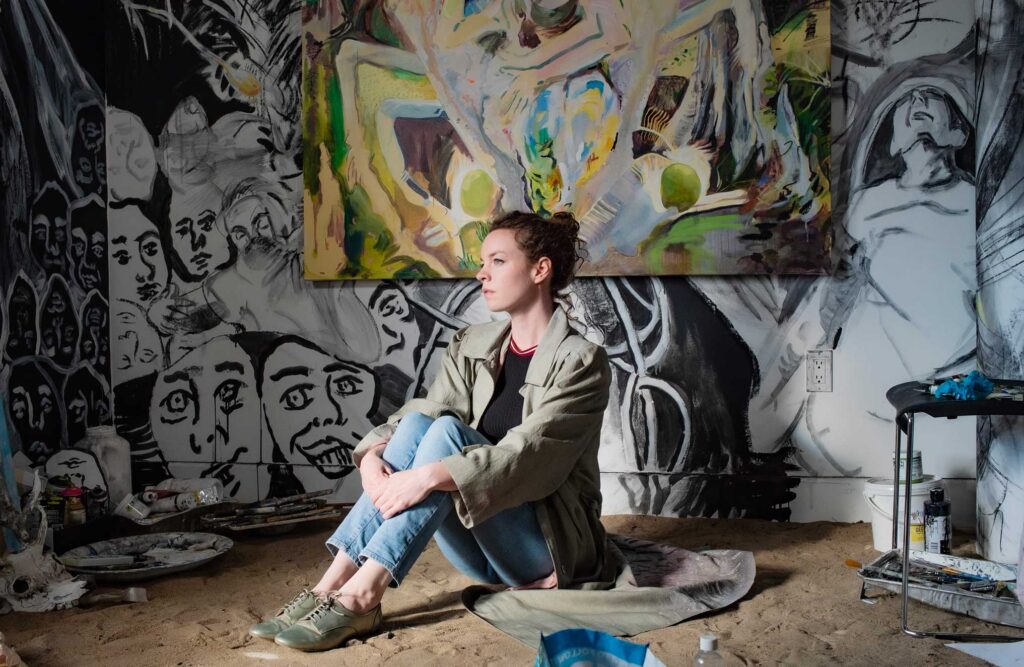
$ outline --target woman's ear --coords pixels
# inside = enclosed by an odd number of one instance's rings
[[[552,276],[552,266],[550,258],[543,256],[534,264],[533,271],[533,277],[535,284],[539,284]]]

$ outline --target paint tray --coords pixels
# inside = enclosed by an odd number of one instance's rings
[[[67,570],[75,574],[93,575],[98,581],[125,582],[139,581],[169,574],[187,571],[203,565],[227,552],[233,545],[233,541],[223,536],[196,532],[167,532],[123,537],[97,542],[70,550],[59,556]]]
[[[910,598],[929,605],[984,621],[1020,628],[1024,628],[1024,609],[1013,593],[1009,579],[1017,576],[1014,568],[976,559],[911,552],[910,575],[907,594]],[[899,594],[902,580],[902,556],[900,550],[891,550],[859,569],[856,574],[863,580],[863,587],[875,587]],[[943,568],[952,568],[964,573],[962,577],[945,574]],[[978,588],[991,590],[969,590],[972,583]],[[861,599],[870,600],[862,589]]]

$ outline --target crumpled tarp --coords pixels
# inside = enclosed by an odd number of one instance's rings
[[[620,636],[629,636],[673,625],[692,617],[728,606],[743,597],[752,586],[756,574],[753,553],[736,550],[711,550],[695,552],[669,545],[616,535],[608,535],[621,556],[622,568],[614,586],[605,590],[511,590],[496,592],[486,586],[472,586],[463,591],[462,600],[467,609],[503,632],[534,648],[539,646],[541,634],[550,634],[564,629],[585,627]]]

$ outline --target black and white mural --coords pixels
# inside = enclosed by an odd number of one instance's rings
[[[119,426],[132,443],[140,484],[169,474],[218,476],[241,498],[330,486],[349,498],[357,492],[349,455],[359,435],[425,386],[452,331],[488,317],[472,282],[366,283],[313,286],[301,280],[301,156],[298,137],[299,2],[222,0],[180,6],[111,0],[69,25],[66,8],[19,0],[4,7],[2,21],[3,206],[0,329],[5,381],[21,458],[37,466],[111,414],[107,377],[113,374]],[[952,372],[974,363],[974,219],[975,129],[973,8],[959,1],[833,2],[835,156],[841,166],[835,188],[841,275],[834,279],[779,278],[579,280],[570,296],[578,328],[610,350],[615,370],[615,397],[607,415],[602,455],[610,511],[787,517],[820,478],[856,478],[886,473],[891,424],[883,390],[898,381]],[[1011,195],[979,193],[979,218],[992,230],[978,256],[996,258],[982,284],[988,289],[1013,277],[1012,253],[1003,252]],[[806,394],[802,357],[811,348],[833,348],[837,389],[832,394]],[[970,477],[956,433],[944,433],[928,452],[931,472]],[[1013,430],[982,427],[983,479],[1007,479],[995,434]],[[107,68],[93,50],[79,48],[106,16]],[[1002,520],[1005,485],[991,492],[994,518]],[[1012,159],[989,161],[991,174],[1012,173]],[[990,289],[981,293],[994,322],[1000,301]],[[1000,332],[983,350],[1016,350]],[[321,2],[323,11],[352,12],[346,3]]]
[[[353,3],[336,0],[208,0],[202,3],[108,0],[107,135],[110,363],[119,431],[132,442],[137,484],[167,476],[216,476],[242,500],[326,487],[351,500],[359,491],[350,452],[361,435],[407,399],[424,391],[454,330],[490,318],[472,281],[312,283],[302,280],[302,176],[299,115],[300,47],[315,48],[321,36],[302,33],[300,11],[333,12],[354,22],[375,20]],[[889,473],[893,422],[884,391],[896,382],[954,372],[974,364],[975,14],[962,0],[833,0],[833,158],[840,166],[835,184],[837,278],[610,278],[578,280],[569,294],[576,327],[609,350],[614,370],[613,399],[607,413],[601,452],[607,511],[810,519],[867,517],[859,491],[864,477]],[[937,431],[926,456],[927,472],[949,477],[973,477],[972,425]],[[806,393],[804,354],[819,347],[834,350],[835,392]],[[57,289],[45,284],[31,295],[41,302]],[[780,17],[798,3],[768,2]],[[83,310],[76,319],[80,332],[90,329]]]
[[[216,476],[240,500],[332,487],[345,500],[359,493],[350,451],[364,432],[428,385],[454,330],[490,318],[473,281],[310,283],[302,279],[302,183],[304,166],[299,118],[301,50],[325,37],[302,33],[300,11],[334,12],[351,23],[375,20],[355,3],[338,0],[207,0],[203,2],[9,0],[0,5],[0,371],[20,465],[59,466],[86,427],[112,418],[132,446],[136,485],[167,477]],[[1024,27],[1018,6],[1007,0],[975,6],[961,0],[832,0],[834,214],[836,277],[610,278],[577,280],[569,295],[575,326],[610,352],[614,377],[601,451],[606,511],[809,519],[866,519],[860,488],[865,477],[889,475],[893,416],[883,394],[894,383],[958,372],[978,363],[990,376],[1021,377],[1020,194],[1019,54]],[[1004,420],[981,420],[977,432],[979,543],[986,556],[1015,558],[1024,497],[1019,484],[1021,424]],[[975,476],[974,425],[961,420],[922,429],[926,472],[968,482]],[[804,360],[808,349],[834,351],[834,392],[807,393]],[[790,2],[765,2],[782,17]]]
[[[1024,161],[1024,7],[1018,1],[979,2],[978,119],[979,150],[977,195],[979,304],[978,335],[980,368],[991,377],[1024,379]],[[990,559],[1016,563],[1024,517],[1024,418],[991,417],[978,419],[978,509],[977,528],[979,551]]]
[[[103,52],[95,46],[103,41],[103,3],[97,0],[69,3],[34,0],[9,0],[0,5],[0,385],[14,436],[13,448],[15,464],[40,466],[81,439],[87,427],[111,423],[110,363],[107,258],[104,68]]]

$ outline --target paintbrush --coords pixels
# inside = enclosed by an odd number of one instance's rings
[[[982,575],[967,573],[950,566],[941,567],[939,571],[945,574],[951,575],[962,579],[966,579],[972,581],[980,581],[991,582],[994,580],[989,577]]]
[[[866,566],[855,560],[847,559],[844,563],[849,567],[859,569],[864,575],[869,577],[886,579],[894,581],[902,581],[902,571],[889,570],[871,566]],[[941,582],[936,581],[908,574],[908,582],[927,585],[933,585]]]

